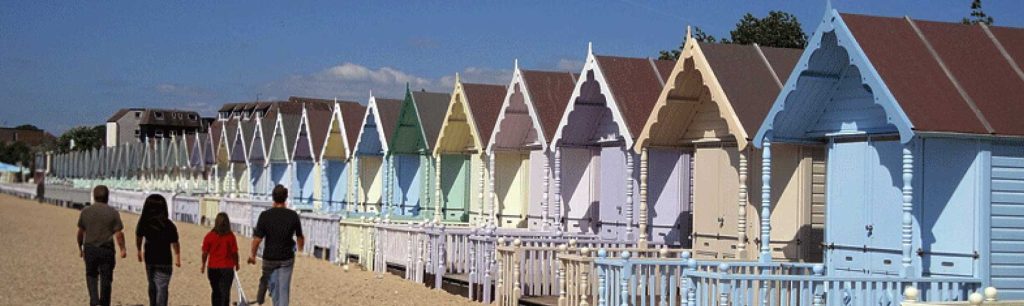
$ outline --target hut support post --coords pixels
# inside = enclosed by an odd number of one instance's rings
[[[358,157],[353,158],[353,169],[354,177],[353,181],[354,185],[354,198],[353,211],[357,211],[361,205],[360,194],[361,187],[360,182],[360,164],[359,166],[360,157],[356,156]],[[365,212],[365,207],[363,207],[363,208]]]
[[[771,262],[770,232],[771,228],[770,222],[771,204],[771,187],[770,183],[771,173],[771,144],[769,138],[765,136],[762,152],[762,184],[761,207],[761,219],[760,234],[761,238],[760,253],[759,260],[764,263]]]
[[[626,239],[634,239],[633,227],[634,225],[633,189],[635,183],[633,177],[633,167],[634,169],[633,155],[629,148],[625,148],[626,166],[626,204],[625,202],[626,210]],[[646,221],[642,217],[639,224],[644,224]],[[642,225],[641,226],[646,227],[646,225]],[[643,236],[642,232],[640,235]]]
[[[545,157],[544,170],[542,200],[540,204],[541,209],[542,227],[545,230],[549,230],[551,226],[551,222],[549,219],[549,195],[550,188],[549,188],[551,172],[550,165],[551,162],[550,155],[545,152],[544,157]]]
[[[648,149],[645,147],[641,150],[640,163],[640,203],[639,238],[638,243],[641,248],[646,248],[648,239],[647,231],[648,227],[647,221],[648,217],[648,181],[649,159]]]
[[[748,188],[747,185],[748,170],[747,159],[747,150],[741,150],[739,154],[739,184],[737,220],[737,239],[737,258],[746,258],[746,209]]]
[[[440,180],[441,164],[441,160],[440,155],[434,156],[434,182],[435,201],[434,222],[438,224],[442,223],[442,206],[441,185]]]
[[[556,233],[561,233],[562,229],[562,216],[563,200],[561,194],[561,149],[557,146],[555,149],[554,164],[555,168],[554,172],[555,208],[554,214],[555,218],[554,222]]]
[[[902,211],[902,235],[901,239],[902,247],[902,253],[900,277],[908,277],[913,275],[912,260],[912,238],[913,218],[912,214],[913,204],[913,190],[912,186],[913,172],[913,156],[911,147],[912,143],[906,143],[902,150],[902,167],[903,183],[902,192],[903,196]]]
[[[489,164],[488,177],[490,204],[490,224],[497,226],[498,224],[498,216],[497,211],[499,207],[497,200],[495,188],[495,157],[493,153],[487,156]]]

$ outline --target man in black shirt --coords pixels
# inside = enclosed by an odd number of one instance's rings
[[[288,189],[281,185],[277,185],[272,191],[273,203],[272,207],[260,214],[254,232],[250,256],[248,260],[248,264],[256,264],[255,257],[261,242],[265,242],[262,257],[263,261],[262,268],[263,272],[257,296],[257,303],[264,304],[265,291],[269,290],[275,306],[288,306],[290,285],[296,249],[296,241],[292,240],[294,235],[297,239],[298,250],[302,250],[304,246],[304,240],[299,215],[294,211],[287,208],[285,202],[288,197]]]

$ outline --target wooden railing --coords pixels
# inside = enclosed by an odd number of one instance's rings
[[[339,245],[339,226],[340,216],[336,215],[319,214],[311,213],[304,213],[300,215],[301,222],[306,240],[304,247],[304,251],[314,257],[333,262],[338,261]]]
[[[201,220],[201,198],[197,197],[180,195],[176,195],[169,199],[168,200],[173,208],[172,210],[173,214],[172,219],[177,221],[195,224],[199,224]]]
[[[826,305],[896,305],[903,299],[902,290],[910,285],[919,288],[928,301],[964,300],[969,292],[976,290],[980,285],[980,280],[971,278],[902,278],[878,276],[849,277],[824,275],[824,267],[820,264],[761,263],[753,262],[697,262],[686,255],[678,259],[634,259],[626,252],[616,259],[601,253],[595,261],[598,278],[598,305]]]
[[[373,267],[374,251],[374,232],[372,220],[365,217],[351,219],[342,219],[339,223],[339,249],[342,262],[347,266],[349,257],[355,257],[359,260],[356,262],[365,269],[369,269]]]

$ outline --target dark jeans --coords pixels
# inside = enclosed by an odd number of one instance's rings
[[[214,306],[229,306],[231,298],[231,289],[234,279],[234,272],[232,268],[208,268],[207,273],[212,291],[211,298],[211,304]]]
[[[257,296],[257,304],[264,304],[265,300],[265,293],[269,290],[275,306],[289,306],[290,284],[294,263],[294,259],[287,260],[263,260],[262,265],[262,275],[259,284]]]
[[[152,306],[164,306],[168,305],[168,289],[172,271],[171,265],[146,265],[146,270],[148,282],[148,292],[150,304]]]
[[[111,288],[113,272],[116,264],[115,257],[115,252],[113,248],[102,247],[84,246],[84,257],[86,272],[87,287],[89,292],[90,300],[90,305],[98,305],[109,306],[111,303]]]

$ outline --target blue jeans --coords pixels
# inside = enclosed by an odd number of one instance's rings
[[[269,290],[274,306],[289,306],[290,284],[294,263],[294,259],[282,260],[268,260],[264,259],[262,265],[262,275],[259,286],[257,296],[257,303],[263,304],[265,293]]]
[[[168,289],[172,271],[172,267],[169,265],[146,265],[146,270],[148,282],[148,293],[150,304],[152,306],[164,306],[168,305]]]

